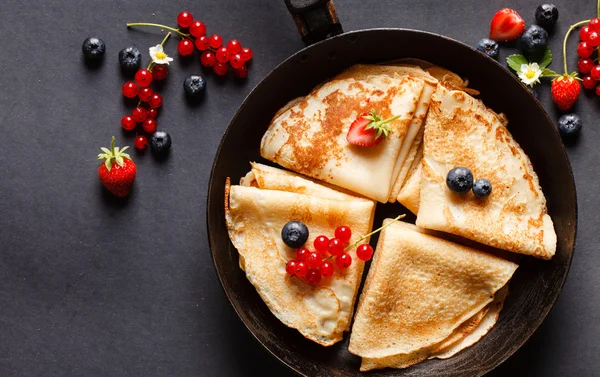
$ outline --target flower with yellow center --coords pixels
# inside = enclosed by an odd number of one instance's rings
[[[538,64],[539,63],[530,63],[528,64],[522,64],[518,73],[518,77],[520,78],[522,82],[529,86],[533,87],[533,85],[540,82],[539,79],[542,73],[542,71]]]
[[[150,47],[149,52],[150,55],[152,59],[155,64],[166,64],[168,65],[172,60],[173,62],[173,58],[171,58],[164,52],[163,48],[164,47],[160,44],[157,45],[153,47]]]

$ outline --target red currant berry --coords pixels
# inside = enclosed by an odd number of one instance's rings
[[[594,61],[591,59],[583,58],[578,61],[578,68],[580,73],[586,74],[590,72],[594,65]]]
[[[352,234],[351,229],[347,226],[341,226],[335,229],[335,237],[339,239],[340,241],[345,242],[349,242],[350,239]]]
[[[586,42],[580,42],[577,47],[577,53],[580,57],[584,58],[588,58],[589,57],[593,54],[594,50],[595,49]]]
[[[137,106],[139,107],[134,108],[132,112],[132,115],[133,119],[140,123],[146,120],[147,118],[147,110],[143,107]]]
[[[600,80],[600,65],[595,65],[592,69],[590,73],[591,77],[595,80],[597,81]]]
[[[137,96],[138,94],[139,89],[137,85],[133,82],[130,81],[125,83],[122,88],[122,92],[125,97],[129,98],[133,98]]]
[[[241,53],[243,60],[246,62],[252,59],[253,54],[251,49],[249,48],[242,48]]]
[[[239,41],[234,39],[235,40],[231,40],[227,43],[227,47],[229,51],[231,54],[235,54],[240,52],[242,47]]]
[[[209,37],[207,36],[203,36],[201,37],[196,39],[195,44],[196,48],[201,51],[204,51],[208,49],[209,47]]]
[[[205,51],[202,55],[200,60],[202,65],[206,67],[212,67],[215,63],[216,62],[216,58],[213,52],[209,51]]]
[[[335,256],[340,255],[344,253],[344,243],[340,240],[337,238],[333,238],[329,241],[328,246],[328,250],[330,254]]]
[[[155,119],[147,119],[143,122],[142,126],[143,130],[148,133],[153,133],[156,131],[157,127],[157,123]]]
[[[286,272],[291,275],[293,275],[295,274],[296,266],[298,262],[295,260],[291,260],[287,262],[286,267]]]
[[[295,256],[297,261],[306,261],[307,258],[310,253],[309,249],[305,248],[307,247],[302,247],[296,251]]]
[[[308,270],[308,268],[305,262],[299,261],[301,262],[297,262],[295,266],[295,271],[294,275],[301,277],[303,277],[307,274]]]
[[[230,63],[233,68],[238,69],[244,66],[244,61],[241,54],[238,53],[231,56]]]
[[[318,268],[320,265],[322,260],[320,254],[316,252],[310,252],[306,258],[306,262],[309,268]]]
[[[150,97],[149,102],[150,107],[155,109],[160,107],[162,104],[162,97],[158,94],[155,93]]]
[[[152,89],[148,87],[143,87],[145,88],[141,88],[138,95],[141,102],[148,102],[149,98],[151,97],[153,93]]]
[[[128,131],[130,131],[134,129],[136,125],[136,120],[131,116],[124,116],[121,120],[121,124],[122,128]]]
[[[138,135],[135,140],[134,143],[135,148],[136,148],[139,150],[143,150],[147,147],[148,143],[148,141],[146,137],[142,135]]]
[[[589,29],[592,31],[600,31],[600,19],[598,18],[592,18],[588,24]]]
[[[314,240],[313,244],[316,250],[319,251],[327,251],[328,249],[329,244],[329,240],[326,236],[322,235],[320,235]]]
[[[204,36],[206,32],[206,28],[205,24],[201,21],[196,20],[192,22],[192,23],[189,30],[191,35],[198,38]]]
[[[177,24],[182,28],[186,28],[191,26],[193,22],[193,17],[191,13],[187,12],[183,12],[179,13],[177,17]]]
[[[180,40],[177,47],[178,51],[181,56],[186,56],[192,54],[194,50],[194,45],[191,40],[187,39],[183,39],[181,40]]]
[[[135,80],[137,84],[141,87],[148,87],[152,82],[152,74],[149,70],[145,69],[141,69],[136,72],[135,76]]]
[[[248,70],[246,66],[242,66],[242,67],[238,69],[234,69],[234,76],[237,78],[243,79],[243,78],[247,77],[248,73]]]
[[[600,96],[600,86],[597,86],[596,88],[596,92],[595,90],[597,96]]]
[[[585,26],[581,28],[579,34],[581,42],[582,41],[587,42],[589,34],[591,31],[588,25]]]
[[[217,34],[213,34],[213,35],[209,37],[209,46],[215,49],[219,48],[222,44],[222,38],[221,36]]]
[[[154,108],[150,108],[147,112],[147,119],[156,119],[157,115],[158,115],[158,111]]]
[[[224,63],[228,61],[230,56],[228,49],[225,47],[221,47],[216,51],[215,55],[218,62]]]
[[[343,269],[347,268],[351,265],[352,261],[352,257],[347,253],[344,253],[336,257],[336,265],[337,265],[339,269]]]
[[[213,70],[216,74],[220,76],[224,76],[228,71],[228,67],[229,67],[227,64],[219,62],[218,62],[214,65]]]
[[[153,67],[152,71],[152,75],[155,80],[162,80],[166,78],[168,74],[168,66],[164,64],[158,64]]]
[[[583,77],[582,81],[584,88],[588,89],[592,89],[596,86],[597,82],[597,81],[592,78],[592,77],[588,75],[584,77]]]
[[[319,270],[322,276],[325,277],[329,277],[333,275],[334,273],[334,266],[331,262],[327,261],[323,261],[319,267]]]
[[[596,47],[600,45],[600,33],[595,31],[591,31],[589,34],[588,39],[588,44],[593,47]]]
[[[312,269],[307,272],[307,273],[305,278],[307,282],[313,285],[318,285],[321,280],[321,273],[316,269]]]
[[[373,255],[374,250],[373,249],[369,244],[362,244],[357,247],[356,254],[359,259],[363,261],[367,261],[371,259]]]

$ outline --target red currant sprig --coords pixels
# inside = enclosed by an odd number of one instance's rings
[[[311,252],[305,245],[296,251],[295,258],[288,261],[286,265],[286,270],[287,274],[301,278],[306,282],[313,285],[319,284],[322,278],[332,277],[335,273],[334,265],[330,260],[335,257],[335,264],[340,272],[352,265],[352,256],[346,251],[352,249],[358,245],[356,252],[356,256],[363,261],[367,261],[372,258],[374,251],[372,247],[368,244],[361,244],[365,239],[382,230],[396,221],[402,219],[406,215],[400,215],[388,223],[373,231],[359,238],[355,243],[348,245],[352,235],[351,229],[346,226],[341,226],[335,229],[335,238],[330,239],[324,235],[319,235],[313,242],[314,252]]]
[[[247,47],[243,47],[238,40],[230,40],[224,47],[222,35],[216,34],[206,36],[206,25],[201,21],[194,19],[191,13],[183,11],[177,17],[177,22],[179,29],[173,28],[165,25],[153,23],[128,23],[127,27],[141,26],[144,27],[157,27],[168,30],[177,34],[182,38],[178,44],[177,48],[180,55],[185,56],[193,54],[195,48],[202,52],[200,61],[203,66],[208,68],[212,68],[215,73],[220,76],[226,75],[229,70],[230,65],[236,78],[245,78],[248,74],[247,64],[252,58],[253,54],[251,49]],[[187,28],[189,33],[182,32]]]
[[[133,131],[137,124],[141,124],[143,131],[149,134],[155,133],[157,126],[156,118],[158,114],[157,108],[161,107],[163,101],[160,94],[154,93],[150,86],[154,80],[162,80],[166,78],[168,74],[168,68],[166,65],[156,64],[152,60],[147,68],[138,70],[135,75],[134,81],[130,81],[124,84],[122,88],[123,95],[128,98],[134,98],[137,96],[139,100],[137,107],[133,109],[132,114],[124,116],[121,120],[121,126],[128,131]],[[142,150],[146,148],[148,143],[147,137],[143,135],[137,135],[134,144],[138,150]],[[162,47],[171,35],[170,31],[161,42]],[[143,106],[145,103],[147,107]]]

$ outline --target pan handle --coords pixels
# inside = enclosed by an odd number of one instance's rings
[[[303,41],[308,45],[338,34],[343,32],[342,27],[337,17],[333,2],[332,0],[284,0],[287,7],[292,16]]]

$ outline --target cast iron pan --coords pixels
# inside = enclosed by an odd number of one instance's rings
[[[571,263],[575,240],[577,216],[576,194],[570,164],[556,128],[540,104],[512,74],[495,61],[464,44],[436,34],[406,29],[372,29],[340,34],[301,50],[274,69],[247,97],[230,123],[215,157],[209,186],[207,223],[214,264],[225,292],[240,318],[260,343],[282,362],[301,375],[312,376],[364,376],[359,370],[360,359],[347,351],[349,335],[341,342],[331,347],[322,347],[306,339],[295,330],[286,327],[271,313],[238,265],[238,253],[229,240],[224,221],[224,181],[229,176],[235,184],[250,168],[249,161],[268,163],[259,156],[260,140],[275,112],[291,99],[307,94],[316,85],[355,63],[377,63],[405,57],[421,58],[447,68],[469,79],[469,86],[481,91],[481,99],[495,111],[505,113],[510,121],[509,130],[530,158],[539,177],[558,238],[557,253],[550,262],[524,256],[510,286],[511,291],[495,327],[478,343],[447,360],[430,360],[404,370],[388,369],[366,373],[373,376],[480,376],[497,366],[517,350],[534,332],[548,313],[560,293]],[[385,216],[410,212],[397,204],[378,204],[375,223],[379,225]]]

